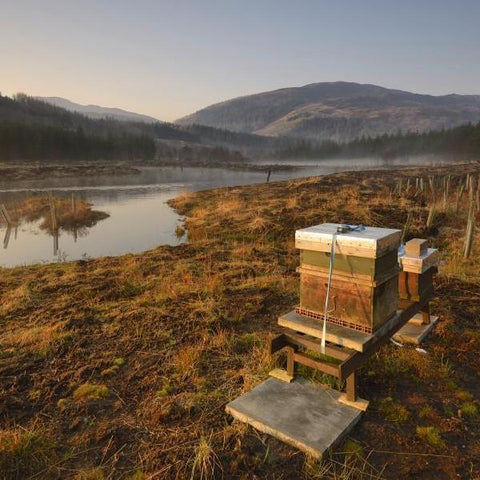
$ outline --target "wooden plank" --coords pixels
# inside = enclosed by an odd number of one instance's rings
[[[304,334],[300,334],[289,331],[283,335],[288,342],[298,347],[302,347],[317,353],[322,353],[321,341],[309,336]],[[355,351],[338,347],[334,347],[330,345],[325,345],[325,353],[326,355],[339,360],[345,360],[349,358]]]
[[[337,378],[340,378],[340,374],[339,367],[335,365],[325,362],[314,359],[307,355],[300,353],[294,353],[293,357],[294,361],[300,363],[309,367],[323,372],[329,375],[331,375]]]
[[[346,400],[349,402],[355,402],[357,399],[357,379],[356,372],[352,372],[346,379]]]
[[[321,342],[313,338],[301,334],[297,334],[289,331],[289,332],[280,335],[272,339],[270,343],[270,354],[273,354],[282,349],[288,346],[299,348],[300,347],[320,354],[322,350],[321,346]],[[345,360],[349,358],[354,351],[326,345],[325,350],[326,355],[339,360]]]
[[[337,325],[328,324],[327,329],[326,341],[330,342],[337,345],[359,351],[363,351],[365,346],[373,335],[360,332]],[[278,324],[283,327],[321,339],[322,337],[322,322],[298,315],[294,310],[288,313],[279,317]]]
[[[296,353],[294,348],[290,346],[287,347],[287,366],[286,370],[288,376],[294,377],[294,366]]]

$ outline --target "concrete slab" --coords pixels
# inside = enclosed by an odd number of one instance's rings
[[[418,323],[418,319],[414,318],[401,328],[393,337],[393,339],[404,343],[420,344],[431,331],[438,320],[438,316],[430,316],[430,324],[424,324]]]
[[[287,383],[274,378],[270,378],[249,392],[229,403],[226,407],[226,412],[232,415],[236,419],[249,424],[258,430],[271,435],[286,443],[307,453],[315,458],[321,458],[328,449],[336,445],[354,426],[360,419],[362,411],[352,407],[339,403],[340,392],[316,385],[297,377],[293,383]]]

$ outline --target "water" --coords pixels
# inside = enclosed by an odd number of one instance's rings
[[[94,204],[94,209],[106,212],[111,216],[99,222],[95,226],[81,230],[76,239],[72,233],[60,230],[58,240],[39,228],[39,222],[25,222],[16,228],[8,229],[2,223],[0,227],[0,266],[4,267],[46,262],[73,260],[103,256],[113,256],[144,251],[162,244],[176,245],[186,239],[175,236],[175,227],[182,223],[182,218],[166,204],[167,200],[187,192],[225,186],[242,185],[265,182],[267,172],[251,171],[240,171],[218,168],[141,167],[138,175],[84,178],[45,179],[10,182],[0,180],[0,203],[7,203],[11,201],[52,192],[55,196],[69,198],[73,192],[76,197]],[[391,161],[373,160],[333,160],[318,162],[301,162],[305,167],[292,170],[272,171],[270,181],[282,180],[331,173],[348,170],[360,170],[376,168],[386,168],[399,165],[438,164],[438,159],[424,159],[416,159]]]

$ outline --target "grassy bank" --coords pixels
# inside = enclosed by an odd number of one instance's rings
[[[265,185],[221,189],[186,195],[171,203],[186,217],[190,243],[177,247],[161,247],[142,254],[61,264],[0,270],[0,419],[0,478],[147,479],[223,478],[227,479],[414,478],[475,478],[480,475],[479,356],[480,350],[480,288],[478,235],[472,258],[464,261],[460,255],[466,222],[467,196],[463,195],[456,213],[451,209],[456,191],[452,190],[445,212],[440,205],[432,226],[425,228],[429,210],[426,194],[392,193],[400,180],[452,171],[421,171],[348,173]],[[411,211],[409,236],[427,237],[444,252],[434,309],[441,321],[425,345],[426,355],[408,347],[385,346],[360,372],[360,396],[372,401],[369,409],[346,443],[323,464],[313,462],[297,451],[242,425],[234,424],[224,412],[224,404],[266,378],[269,369],[283,358],[269,358],[266,342],[277,329],[276,317],[298,303],[297,253],[294,247],[294,229],[328,221],[403,228]],[[480,172],[480,166],[469,165],[462,170]]]

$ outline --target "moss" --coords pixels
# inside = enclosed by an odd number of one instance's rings
[[[102,399],[108,397],[110,393],[108,387],[102,384],[94,384],[86,383],[81,385],[74,391],[73,396],[74,400],[88,401],[92,401]]]
[[[101,468],[100,467],[97,467],[93,468],[83,469],[77,472],[74,478],[76,480],[105,480],[105,477]]]
[[[125,480],[145,480],[145,476],[142,471],[139,470],[134,473],[125,477]]]
[[[156,395],[159,397],[163,397],[168,395],[172,392],[172,388],[168,379],[167,379],[163,382],[162,387],[162,388],[156,391]]]
[[[343,448],[343,452],[348,455],[353,456],[359,457],[363,457],[363,450],[362,446],[358,443],[352,440],[347,440],[344,445]]]
[[[255,333],[244,333],[234,338],[232,348],[237,353],[246,353],[252,350],[254,346],[259,345],[261,341],[260,337]]]
[[[419,437],[430,445],[433,446],[445,446],[445,443],[441,436],[440,431],[436,427],[430,426],[422,427],[417,425],[416,432]]]
[[[123,358],[119,357],[114,359],[113,364],[115,366],[121,367],[122,366],[125,364],[125,360]]]
[[[431,417],[435,413],[434,409],[430,406],[429,407],[428,405],[421,408],[418,414],[419,418],[426,418]]]
[[[387,420],[393,422],[404,422],[408,420],[410,415],[408,411],[404,406],[399,403],[394,401],[391,397],[387,397],[381,400],[379,410],[385,418]]]
[[[471,402],[464,402],[460,407],[461,414],[467,417],[472,418],[478,416],[478,409],[477,405]]]
[[[456,392],[455,396],[460,400],[467,402],[473,400],[473,395],[469,392],[464,390],[460,390]]]

